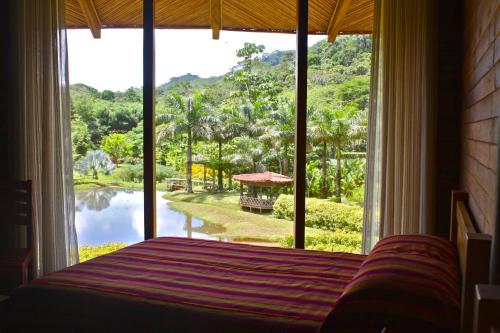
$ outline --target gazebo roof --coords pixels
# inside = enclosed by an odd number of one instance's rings
[[[220,30],[252,31],[294,33],[296,26],[296,0],[156,0],[155,23],[156,28],[203,29],[212,29],[214,39],[218,39]],[[373,24],[374,0],[309,0],[309,34],[324,34],[329,36],[329,41],[333,41],[337,34],[348,34],[371,33]],[[66,23],[68,28],[90,28],[95,38],[99,38],[101,28],[140,28],[142,24],[142,0],[66,0]]]
[[[285,186],[293,183],[293,178],[287,176],[272,172],[268,172],[235,175],[233,178],[238,181],[244,184],[266,186]]]

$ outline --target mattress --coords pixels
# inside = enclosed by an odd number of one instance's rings
[[[364,255],[257,246],[204,240],[170,237],[161,237],[139,243],[34,280],[32,284],[21,288],[14,293],[9,314],[12,325],[29,325],[24,319],[28,312],[32,322],[38,322],[36,327],[67,328],[97,331],[127,331],[202,332],[316,332],[364,260]]]

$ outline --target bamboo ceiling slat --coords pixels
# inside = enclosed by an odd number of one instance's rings
[[[222,30],[263,31],[293,33],[295,29],[296,0],[222,0]],[[210,28],[210,0],[156,0],[156,28]],[[95,7],[103,28],[117,28],[142,27],[142,0],[93,0]],[[340,33],[372,33],[374,0],[353,0],[340,26]],[[338,0],[309,0],[309,33],[314,34],[325,34],[327,30],[333,11]],[[88,28],[85,18],[77,0],[67,0],[66,13],[67,28]]]

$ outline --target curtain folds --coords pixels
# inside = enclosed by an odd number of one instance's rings
[[[363,252],[369,252],[379,238],[387,235],[409,233],[432,233],[434,224],[434,164],[435,158],[434,144],[436,135],[435,102],[436,45],[434,36],[435,18],[436,13],[434,0],[376,0],[373,42],[372,75],[369,120],[365,205],[363,236]]]
[[[10,127],[12,140],[10,150],[13,162],[10,166],[10,177],[18,179],[31,179],[33,183],[33,201],[34,245],[36,269],[35,274],[40,276],[78,262],[78,251],[74,219],[74,199],[72,171],[71,121],[67,56],[66,33],[64,22],[65,0],[17,0],[10,1],[13,62],[12,75],[14,102],[12,106],[16,111]]]

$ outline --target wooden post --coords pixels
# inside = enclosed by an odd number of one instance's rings
[[[297,41],[296,64],[296,112],[295,141],[294,194],[295,248],[304,248],[305,238],[305,200],[306,178],[306,147],[307,115],[307,64],[308,42],[308,0],[297,0],[297,26],[296,35]]]
[[[156,198],[155,141],[155,56],[154,33],[154,0],[143,0],[143,119],[143,145],[144,187],[144,239],[154,238],[156,234]]]
[[[493,285],[500,285],[500,197],[499,199],[500,191],[500,175],[497,175],[496,194],[496,207],[495,224],[491,246],[490,267],[489,283]],[[500,166],[500,142],[497,143],[498,155],[497,166]]]

